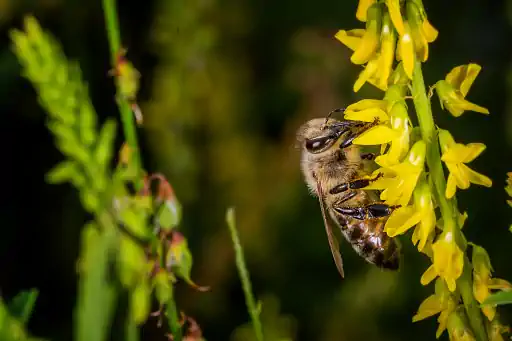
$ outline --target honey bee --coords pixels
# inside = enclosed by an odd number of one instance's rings
[[[378,197],[376,191],[361,190],[379,177],[372,178],[368,176],[368,165],[367,161],[375,159],[375,154],[369,153],[363,153],[360,147],[351,143],[356,138],[378,122],[343,121],[325,118],[312,119],[300,127],[297,133],[297,139],[302,148],[301,167],[306,182],[312,193],[318,197],[330,247],[334,260],[340,275],[344,277],[343,263],[339,248],[338,242],[328,221],[328,215],[338,225],[343,235],[352,246],[356,252],[368,262],[384,269],[397,270],[399,266],[400,248],[397,240],[388,236],[383,230],[385,223],[392,211],[399,206],[390,206],[378,201]]]

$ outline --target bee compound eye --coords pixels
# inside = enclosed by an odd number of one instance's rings
[[[324,136],[326,137],[322,137],[311,139],[306,140],[306,148],[309,152],[313,153],[317,153],[322,151],[333,143],[333,137],[329,136]]]

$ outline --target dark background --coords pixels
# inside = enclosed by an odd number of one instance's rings
[[[433,340],[436,326],[436,318],[412,324],[411,319],[422,300],[433,292],[433,286],[422,287],[418,280],[429,262],[411,246],[410,233],[401,237],[406,252],[400,273],[381,272],[358,258],[347,243],[342,242],[347,278],[341,284],[329,251],[317,201],[309,195],[299,172],[299,153],[295,146],[295,129],[308,118],[324,116],[330,110],[367,97],[380,98],[381,93],[367,84],[357,95],[351,89],[360,68],[349,63],[349,50],[332,38],[337,29],[363,27],[355,18],[357,1],[165,0],[132,2],[118,1],[122,39],[130,58],[142,74],[140,100],[147,126],[139,131],[146,169],[166,173],[184,207],[183,229],[194,255],[193,277],[198,283],[212,286],[212,292],[200,293],[178,284],[178,304],[201,324],[207,340],[244,340],[243,334],[232,332],[248,320],[224,217],[227,206],[235,205],[240,233],[256,295],[263,300],[263,310],[276,329],[299,340]],[[57,340],[71,340],[77,279],[75,270],[80,230],[87,217],[83,211],[76,192],[71,186],[52,186],[44,183],[44,174],[62,159],[44,123],[45,115],[29,82],[20,77],[20,68],[10,49],[8,30],[20,26],[24,14],[33,13],[61,42],[68,57],[79,61],[100,119],[117,115],[112,80],[108,77],[109,59],[101,1],[27,0],[0,0],[0,140],[2,148],[3,193],[0,208],[0,290],[7,299],[23,288],[37,287],[41,291],[29,328],[35,335]],[[512,125],[510,121],[511,61],[510,1],[424,1],[430,21],[441,32],[424,67],[427,85],[433,84],[456,65],[474,62],[484,66],[467,99],[490,109],[490,117],[470,112],[457,119],[440,110],[434,96],[435,123],[451,131],[458,142],[483,142],[489,148],[470,166],[494,179],[491,190],[475,186],[458,194],[459,206],[470,214],[464,230],[469,239],[487,248],[498,277],[512,279],[510,260],[512,209],[505,204],[506,195],[503,189],[507,171],[512,171],[511,159]],[[151,319],[144,330],[144,340],[164,340]],[[511,323],[512,315],[501,309],[504,322]]]

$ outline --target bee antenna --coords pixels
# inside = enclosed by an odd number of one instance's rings
[[[339,108],[335,109],[328,113],[328,115],[326,117],[325,121],[324,126],[326,125],[329,119],[332,115],[334,113],[343,112],[347,109],[343,108]]]

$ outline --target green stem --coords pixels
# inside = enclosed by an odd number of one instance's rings
[[[120,50],[121,50],[119,25],[117,15],[116,0],[103,0],[103,7],[105,18],[105,22],[107,31],[110,50],[112,68],[115,68],[117,64]],[[122,96],[117,96],[117,101],[122,120],[124,134],[127,142],[132,151],[132,162],[139,173],[141,163],[133,114],[131,108],[130,103]],[[119,85],[116,79],[117,92],[120,93]]]
[[[263,332],[258,310],[252,292],[251,284],[248,271],[245,264],[244,255],[236,229],[235,224],[235,216],[234,209],[230,208],[227,212],[226,219],[230,231],[235,253],[236,263],[241,280],[248,310],[251,317],[257,341],[263,341]]]
[[[171,288],[170,299],[168,300],[166,310],[169,327],[173,336],[173,340],[178,341],[182,341],[182,331],[181,326],[179,322],[178,310],[175,302],[173,296],[174,295],[173,288]]]
[[[414,67],[411,92],[423,140],[427,145],[427,150],[426,159],[431,179],[434,185],[436,194],[435,196],[440,209],[442,218],[446,224],[453,224],[453,226],[458,226],[458,230],[463,238],[459,225],[457,221],[458,212],[455,200],[446,198],[445,194],[446,188],[446,182],[442,165],[439,145],[437,142],[437,132],[434,121],[431,108],[430,101],[427,95],[420,62],[416,61]],[[464,262],[464,270],[462,275],[457,282],[471,327],[478,341],[487,341],[487,335],[484,326],[482,316],[472,292],[471,264],[465,255]]]

